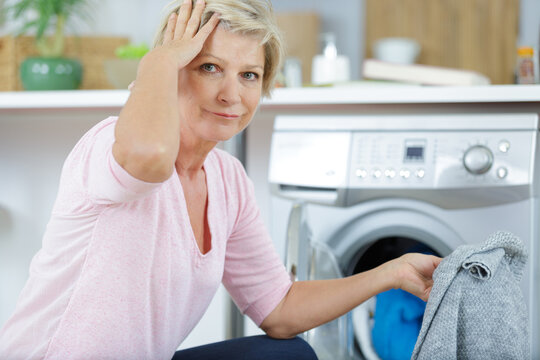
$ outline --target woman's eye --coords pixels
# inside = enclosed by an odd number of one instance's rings
[[[247,72],[243,74],[243,77],[247,80],[257,80],[259,77],[260,76],[256,73],[252,72]]]
[[[212,64],[203,64],[202,66],[201,64],[201,69],[208,72],[215,72],[217,69],[216,65]]]

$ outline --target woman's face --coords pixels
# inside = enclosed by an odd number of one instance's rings
[[[207,40],[198,56],[186,67],[179,71],[178,93],[181,122],[181,138],[185,140],[187,135],[193,141],[204,141],[217,142],[229,139],[247,126],[257,108],[262,90],[262,83],[264,67],[264,50],[257,37],[233,33],[226,30],[219,25]]]

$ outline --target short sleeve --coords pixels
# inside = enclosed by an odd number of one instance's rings
[[[226,252],[223,282],[235,302],[241,311],[248,316],[259,326],[263,321],[275,308],[287,293],[292,283],[283,263],[277,253],[261,217],[259,208],[256,203],[252,184],[245,174],[242,169],[242,177],[240,189],[238,196],[240,202],[237,220],[232,233],[228,240]]]
[[[112,153],[112,147],[115,141],[114,133],[117,117],[111,117],[94,126],[79,142],[72,151],[64,166],[64,172],[69,172],[72,177],[80,177],[82,185],[90,200],[98,204],[113,204],[131,201],[142,197],[158,189],[162,183],[148,183],[135,178],[119,165]]]

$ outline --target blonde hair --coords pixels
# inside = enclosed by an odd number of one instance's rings
[[[269,96],[282,63],[284,54],[284,50],[282,36],[277,25],[270,0],[206,0],[206,6],[201,21],[201,27],[210,19],[213,13],[220,13],[220,26],[224,26],[228,30],[237,33],[259,36],[261,39],[261,45],[264,47],[265,59],[262,90],[263,96]],[[170,9],[166,13],[155,37],[153,47],[159,46],[163,43],[163,39],[167,24],[167,20],[172,13],[178,13],[182,0],[176,0],[167,5],[166,9]],[[193,7],[195,4],[195,0],[193,0]]]

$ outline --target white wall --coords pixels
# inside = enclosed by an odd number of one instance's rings
[[[540,45],[540,0],[520,0],[520,21],[518,43],[520,45],[534,46],[538,49]]]
[[[171,2],[168,0],[92,0],[97,14],[94,18],[93,23],[88,25],[84,30],[84,33],[94,35],[102,35],[106,36],[111,34],[128,37],[135,43],[144,43],[151,45],[156,31],[161,21],[164,7]]]

